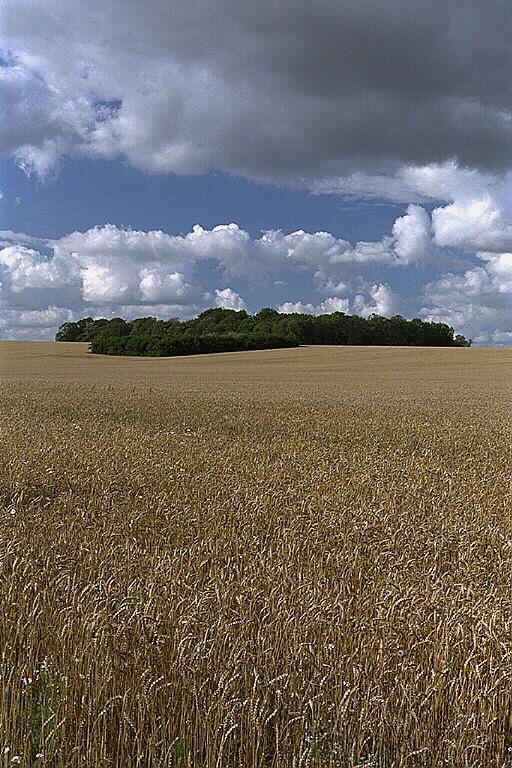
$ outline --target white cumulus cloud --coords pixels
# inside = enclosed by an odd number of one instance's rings
[[[390,286],[380,283],[369,286],[367,298],[364,294],[357,294],[353,302],[353,308],[356,313],[366,318],[372,314],[376,314],[391,317],[397,309],[397,299]]]
[[[277,308],[280,313],[290,314],[291,313],[300,313],[316,315],[337,312],[349,313],[350,309],[350,300],[337,297],[330,297],[316,305],[299,301],[295,302],[285,302]]]
[[[4,336],[16,327],[13,312],[44,312],[56,307],[75,316],[124,314],[131,317],[144,314],[189,317],[211,304],[236,309],[246,308],[247,297],[259,292],[259,306],[268,303],[264,293],[272,288],[281,312],[302,311],[312,313],[342,311],[368,316],[373,313],[389,316],[397,312],[443,318],[461,332],[469,333],[475,338],[505,338],[511,330],[512,250],[501,250],[508,242],[507,180],[498,188],[482,185],[471,175],[462,186],[446,169],[438,171],[454,200],[436,208],[431,218],[426,208],[413,203],[395,221],[390,233],[377,241],[361,241],[353,244],[328,232],[268,230],[256,238],[233,222],[208,229],[198,225],[184,235],[172,235],[159,230],[128,230],[109,224],[71,233],[56,240],[43,240],[8,230],[0,231],[0,308]],[[418,284],[417,295],[402,296],[393,283],[398,274],[407,274]],[[309,288],[305,294],[289,286],[298,281]],[[466,213],[453,219],[453,207],[457,206]],[[40,315],[52,330],[52,315]],[[431,173],[430,185],[436,185]],[[486,201],[479,207],[474,201]]]
[[[240,310],[246,309],[246,304],[242,297],[235,291],[228,287],[227,288],[215,290],[216,297],[215,302],[218,307],[239,311]]]

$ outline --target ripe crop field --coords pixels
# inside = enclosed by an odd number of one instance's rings
[[[0,767],[90,768],[307,768],[488,768],[512,766],[512,350],[319,347],[174,359],[105,358],[87,354],[84,344],[0,342]]]

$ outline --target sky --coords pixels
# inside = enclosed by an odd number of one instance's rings
[[[308,0],[109,0],[0,0],[0,338],[53,338],[59,324],[82,317],[191,317],[211,306],[254,311],[269,305],[282,311],[397,314],[444,322],[482,345],[512,345],[512,48],[509,43],[512,15],[510,0]]]

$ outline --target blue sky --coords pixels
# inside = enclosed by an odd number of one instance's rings
[[[197,222],[209,229],[220,223],[235,221],[255,238],[263,230],[282,228],[287,233],[301,228],[311,231],[326,230],[337,236],[351,240],[378,239],[390,229],[395,219],[406,208],[402,204],[373,201],[344,201],[333,195],[318,195],[306,190],[253,181],[220,172],[188,176],[142,172],[121,161],[66,159],[56,177],[42,181],[26,175],[11,158],[6,158],[1,166],[2,182],[6,194],[2,210],[2,228],[17,231],[27,230],[37,237],[58,238],[73,230],[85,230],[98,224],[109,223],[136,229],[160,229],[175,234],[188,232]]]
[[[93,0],[86,8],[76,0],[5,0],[3,12],[3,48],[0,66],[0,101],[5,118],[0,133],[0,336],[11,338],[51,338],[61,322],[83,316],[191,316],[211,305],[251,310],[270,304],[283,311],[401,314],[446,322],[481,344],[512,344],[512,208],[510,164],[512,133],[512,58],[507,36],[508,6],[496,0],[469,14],[466,0],[414,2],[355,0],[311,4],[303,0],[264,0],[259,4],[219,0],[183,4],[159,0],[116,0],[108,4]]]

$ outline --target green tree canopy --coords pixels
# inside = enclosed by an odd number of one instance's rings
[[[407,320],[399,315],[387,318],[373,313],[368,319],[338,312],[316,316],[298,313],[282,314],[268,306],[252,316],[248,312],[219,308],[208,309],[195,318],[185,321],[174,318],[159,320],[153,317],[142,317],[129,321],[119,318],[93,320],[90,316],[74,323],[68,322],[59,327],[56,337],[56,341],[89,341],[93,353],[158,356],[287,347],[303,344],[432,346],[468,347],[472,342],[461,335],[454,336],[454,329],[443,323],[427,322],[417,318]]]

